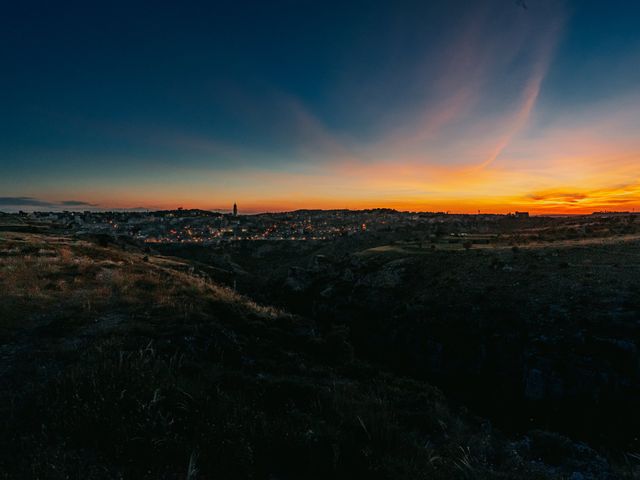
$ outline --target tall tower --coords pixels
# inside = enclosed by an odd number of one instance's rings
[[[237,206],[237,205],[238,204],[234,203],[233,208],[233,215],[234,217],[237,216],[238,211]]]

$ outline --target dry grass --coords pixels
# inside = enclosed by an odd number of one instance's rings
[[[261,306],[228,288],[216,284],[190,270],[187,263],[161,257],[146,258],[143,254],[135,252],[124,252],[114,248],[105,248],[61,237],[45,237],[37,235],[22,235],[0,239],[0,289],[3,293],[4,301],[0,309],[3,327],[18,326],[33,316],[52,309],[63,310],[89,315],[108,309],[136,307],[169,309],[182,316],[207,309],[210,304],[229,304],[265,319],[282,316],[283,312],[273,308]]]
[[[253,478],[498,479],[559,478],[537,462],[530,462],[497,436],[480,430],[473,419],[450,410],[442,393],[427,384],[388,374],[355,359],[346,330],[336,329],[322,335],[317,328],[295,329],[280,310],[262,306],[197,274],[186,262],[89,244],[64,237],[24,236],[0,239],[0,327],[7,328],[10,314],[15,327],[45,326],[34,335],[7,335],[16,348],[0,350],[6,369],[0,368],[3,382],[12,380],[11,387],[0,392],[0,478],[95,479]],[[86,323],[110,316],[123,322],[114,324]]]

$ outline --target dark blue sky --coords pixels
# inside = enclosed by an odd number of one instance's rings
[[[511,0],[446,2],[313,2],[309,1],[209,2],[14,2],[5,6],[0,21],[0,105],[0,207],[14,208],[34,202],[55,206],[64,201],[85,202],[103,207],[190,205],[214,209],[242,197],[252,209],[375,204],[427,208],[449,202],[460,206],[504,199],[550,198],[561,209],[566,191],[586,190],[588,199],[622,185],[637,185],[638,171],[634,170],[640,86],[640,8],[638,2],[526,0],[526,8]],[[482,173],[465,176],[468,168],[481,168]],[[635,201],[637,190],[620,194]],[[602,171],[618,172],[604,181]]]

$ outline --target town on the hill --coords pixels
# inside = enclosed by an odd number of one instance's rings
[[[127,237],[146,244],[189,244],[218,245],[222,243],[240,241],[320,241],[353,236],[373,238],[383,240],[388,237],[389,241],[412,240],[429,247],[482,246],[529,243],[609,236],[613,234],[635,233],[637,212],[595,212],[589,215],[545,216],[530,216],[528,212],[518,212],[506,214],[454,214],[446,212],[407,212],[384,208],[364,210],[299,210],[288,212],[241,215],[235,203],[230,213],[193,209],[179,209],[158,211],[101,211],[21,212],[5,216],[24,223],[26,229],[40,228],[55,228],[78,234],[104,234],[115,237]]]

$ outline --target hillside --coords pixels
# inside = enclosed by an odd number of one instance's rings
[[[63,236],[5,233],[0,238],[0,426],[0,478],[84,479],[309,478],[523,478],[631,478],[631,467],[615,469],[588,447],[552,433],[537,431],[508,439],[485,421],[449,404],[440,391],[424,382],[400,377],[355,357],[346,330],[338,326],[322,333],[314,322],[255,302],[213,282],[187,261],[147,254],[131,246],[92,242]]]
[[[457,401],[510,434],[518,435],[536,428],[560,433],[585,442],[615,461],[637,466],[639,449],[637,405],[640,400],[640,348],[638,270],[640,266],[640,244],[637,237],[605,219],[608,227],[596,236],[571,238],[557,229],[545,234],[558,240],[491,248],[473,245],[471,249],[448,249],[401,241],[373,246],[346,239],[324,243],[246,242],[212,249],[194,246],[165,248],[176,255],[223,267],[221,257],[230,265],[238,265],[233,283],[252,297],[315,320],[322,329],[346,328],[356,356],[401,375],[424,380],[441,388],[450,401]]]

